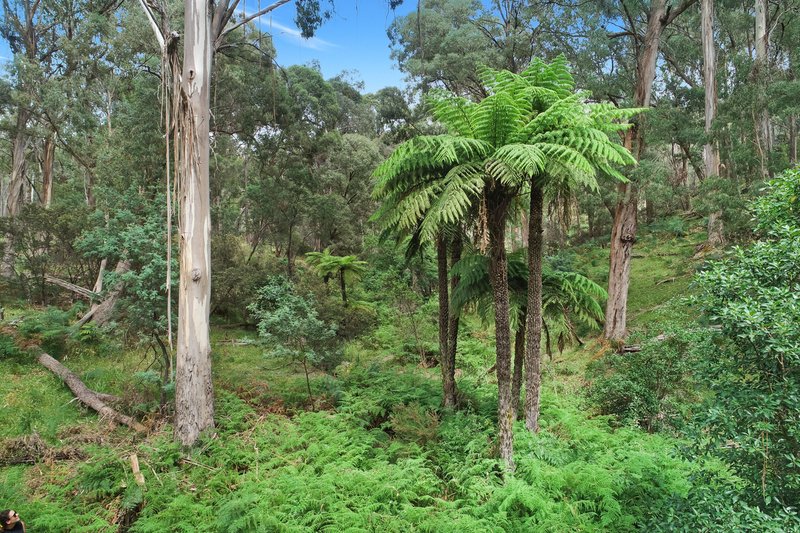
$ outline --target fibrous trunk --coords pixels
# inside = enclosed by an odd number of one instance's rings
[[[181,187],[180,208],[181,232],[180,255],[180,276],[176,370],[176,392],[175,439],[184,445],[193,445],[203,431],[214,426],[214,410],[209,333],[210,289],[210,222],[208,157],[209,153],[209,99],[211,46],[209,28],[208,3],[204,0],[185,0],[184,55],[181,89],[184,110],[181,119]]]
[[[526,317],[524,312],[519,323],[515,334],[514,351],[513,371],[512,382],[512,409],[515,420],[519,418],[519,408],[522,382],[525,352],[525,339]]]
[[[496,337],[496,372],[498,383],[498,404],[499,450],[501,459],[506,463],[508,469],[514,471],[513,455],[513,421],[514,415],[511,403],[511,348],[509,315],[510,309],[507,273],[507,261],[505,245],[505,226],[508,201],[500,191],[489,195],[487,202],[490,261],[490,278],[494,301]]]
[[[448,353],[447,357],[449,366],[453,375],[452,380],[452,390],[445,392],[451,395],[450,401],[454,407],[457,405],[457,388],[455,380],[455,367],[458,342],[459,322],[459,315],[455,313],[450,313],[448,327]],[[463,243],[460,233],[457,233],[451,244],[451,248],[450,269],[461,259]],[[451,280],[451,293],[455,289],[459,282],[459,278],[454,276]]]
[[[527,429],[533,432],[537,432],[539,428],[541,369],[542,302],[542,265],[543,243],[543,191],[540,185],[533,183],[531,190],[530,213],[529,221],[528,262],[529,278],[528,283],[526,328],[525,365],[526,395],[525,400],[525,421]]]

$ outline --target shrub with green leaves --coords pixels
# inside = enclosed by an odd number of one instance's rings
[[[588,374],[591,381],[589,395],[594,404],[598,406],[601,413],[615,415],[622,424],[637,425],[649,431],[656,431],[682,424],[684,411],[694,402],[698,401],[697,384],[693,375],[695,355],[692,351],[693,343],[703,343],[707,333],[675,328],[666,331],[657,337],[645,339],[641,342],[641,352],[610,354],[590,365]]]
[[[317,311],[309,298],[297,293],[288,278],[277,276],[271,278],[267,284],[257,291],[255,300],[247,309],[258,322],[259,335],[269,344],[268,354],[274,357],[283,357],[299,363],[303,366],[307,382],[309,398],[313,401],[309,378],[310,367],[332,370],[341,360],[341,349],[335,341],[336,327],[319,319]]]
[[[696,301],[712,323],[720,327],[716,350],[707,353],[701,371],[714,395],[701,422],[710,449],[730,462],[740,475],[751,483],[751,501],[766,506],[796,504],[800,499],[800,355],[800,209],[800,171],[792,170],[770,182],[769,190],[755,205],[755,216],[761,238],[750,246],[735,249],[727,260],[715,263],[698,275],[699,294]]]

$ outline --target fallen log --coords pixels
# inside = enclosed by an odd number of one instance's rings
[[[44,278],[46,282],[59,286],[86,298],[90,300],[99,296],[99,294],[62,279],[49,275],[45,275]]]
[[[639,352],[642,350],[641,345],[626,345],[621,347],[620,352],[621,353],[634,353]]]
[[[70,389],[79,401],[99,414],[103,417],[118,423],[123,424],[138,432],[146,432],[146,428],[136,420],[115,410],[110,407],[102,400],[98,394],[91,390],[71,371],[51,356],[45,353],[41,353],[37,358],[40,363],[58,376]]]

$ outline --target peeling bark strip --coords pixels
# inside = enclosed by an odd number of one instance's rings
[[[59,362],[46,353],[42,353],[37,358],[40,363],[58,376],[70,389],[79,401],[99,414],[103,417],[124,425],[139,432],[146,432],[146,428],[134,419],[115,410],[107,406],[97,393],[91,390],[71,371]]]

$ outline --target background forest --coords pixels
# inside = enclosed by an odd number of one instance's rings
[[[3,0],[0,33],[11,54],[0,78],[0,407],[0,508],[16,509],[31,531],[800,531],[800,173],[797,169],[799,1],[795,0],[570,1],[456,0],[387,1],[389,47],[407,85],[369,92],[353,71],[325,79],[320,64],[288,65],[258,17],[294,7],[298,32],[309,38],[347,1],[285,0],[257,7],[221,2]],[[205,246],[210,253],[210,301],[186,294],[209,270],[200,266]],[[198,13],[209,22],[208,34],[183,29]],[[192,378],[200,396],[185,396]],[[189,241],[209,235],[198,249]]]

